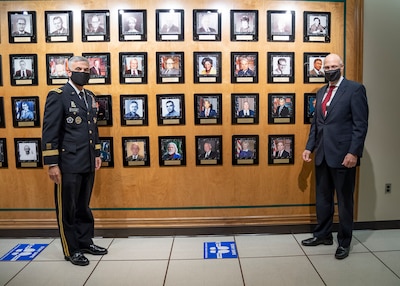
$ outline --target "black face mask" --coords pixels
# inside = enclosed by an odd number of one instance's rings
[[[341,74],[340,67],[339,69],[333,70],[325,71],[325,76],[326,80],[330,82],[334,82],[338,80],[340,78]]]
[[[71,80],[76,84],[80,86],[83,86],[87,84],[89,80],[90,76],[90,74],[85,72],[78,72],[72,71]]]

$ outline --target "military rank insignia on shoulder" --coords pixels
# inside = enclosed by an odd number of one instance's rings
[[[52,90],[53,91],[60,94],[61,92],[62,94],[62,90],[60,88],[57,88]]]

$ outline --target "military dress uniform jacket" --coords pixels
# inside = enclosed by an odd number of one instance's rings
[[[79,173],[94,172],[95,168],[95,157],[100,157],[100,144],[97,125],[97,106],[94,94],[87,90],[85,90],[87,105],[84,100],[80,98],[73,87],[67,82],[63,87],[50,91],[47,97],[44,114],[43,124],[42,145],[44,164],[47,165],[58,164],[62,173]]]

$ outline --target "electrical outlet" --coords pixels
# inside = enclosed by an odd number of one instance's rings
[[[385,193],[388,193],[386,194],[391,193],[391,183],[386,183],[385,186]]]

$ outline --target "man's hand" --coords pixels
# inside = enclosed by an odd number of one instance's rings
[[[348,153],[347,154],[344,159],[342,163],[342,165],[348,168],[352,168],[356,166],[358,157],[355,155]]]
[[[51,180],[55,182],[56,184],[60,184],[61,182],[61,173],[59,168],[58,165],[54,165],[56,166],[50,166],[48,170],[48,174]]]
[[[99,170],[101,167],[101,165],[102,161],[100,157],[96,157],[95,160],[95,170]]]
[[[307,150],[304,150],[302,154],[302,157],[305,162],[311,162],[311,157],[310,159],[311,151]]]

